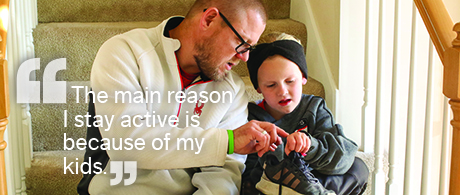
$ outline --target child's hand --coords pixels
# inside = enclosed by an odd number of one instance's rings
[[[304,156],[308,151],[311,145],[311,141],[307,134],[300,132],[296,132],[291,134],[285,139],[287,139],[287,143],[285,148],[285,152],[288,156],[290,152],[293,151],[300,153]]]

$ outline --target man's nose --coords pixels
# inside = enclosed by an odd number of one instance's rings
[[[236,56],[238,58],[244,61],[245,62],[247,62],[249,57],[249,51],[248,51],[246,52],[245,52],[241,54],[237,53]]]

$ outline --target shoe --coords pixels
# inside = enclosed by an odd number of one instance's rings
[[[264,172],[260,181],[257,183],[256,188],[266,195],[275,195],[277,190],[279,194],[288,195],[297,195],[301,194],[312,195],[335,195],[335,192],[325,189],[315,176],[309,170],[307,165],[300,154],[292,151],[287,158],[279,162],[276,156],[268,154],[264,166]]]

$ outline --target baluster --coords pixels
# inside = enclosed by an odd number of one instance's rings
[[[4,134],[6,127],[8,123],[9,109],[8,86],[7,67],[7,63],[5,59],[0,59],[0,73],[1,77],[0,82],[0,194],[4,195],[8,194],[7,192],[6,177],[5,160],[4,151],[8,145],[4,139]]]
[[[386,185],[386,194],[388,195],[397,194],[399,191],[399,183],[398,179],[396,175],[399,169],[399,164],[397,159],[397,153],[398,143],[397,139],[398,129],[397,120],[400,114],[396,109],[400,107],[401,101],[398,93],[400,86],[399,79],[401,65],[398,64],[400,43],[400,34],[399,28],[401,13],[401,1],[395,0],[395,7],[394,27],[393,58],[392,86],[391,107],[390,131],[389,156],[389,179]]]
[[[452,44],[454,48],[460,48],[460,22],[458,23],[456,23],[453,28],[453,32],[454,30],[457,34],[457,37],[453,40]]]
[[[451,123],[453,127],[452,138],[452,151],[451,162],[450,185],[449,194],[460,194],[460,186],[458,185],[460,182],[460,167],[458,166],[460,162],[460,99],[459,95],[460,84],[458,79],[460,76],[458,70],[460,66],[460,23],[456,23],[452,29],[457,33],[457,37],[452,41],[453,48],[448,49],[445,54],[446,62],[444,65],[444,93],[450,100],[449,102],[453,111],[453,119]]]
[[[450,189],[449,194],[459,194],[460,192],[460,187],[458,187],[460,180],[460,171],[459,167],[460,159],[459,152],[460,154],[460,133],[459,135],[460,127],[460,103],[459,99],[454,100],[452,98],[449,102],[453,111],[454,118],[451,123],[453,127],[452,144],[451,170],[450,181]]]
[[[0,18],[0,80],[0,195],[4,195],[8,194],[7,190],[5,160],[4,152],[7,146],[7,144],[4,138],[4,133],[8,124],[9,108],[8,78],[7,62],[5,59],[7,27],[2,25],[7,24],[8,17],[7,19],[8,14],[6,14],[6,19],[4,14],[2,14],[2,18]],[[0,0],[0,12],[4,13],[8,13],[8,6],[9,2],[8,0]]]
[[[386,12],[384,0],[379,0],[379,22],[378,43],[379,47],[378,48],[377,75],[377,82],[376,105],[376,110],[375,133],[375,144],[374,149],[375,157],[373,179],[372,194],[376,195],[385,194],[385,178],[386,176],[383,170],[383,156],[384,158],[383,150],[384,152],[382,140],[383,136],[383,131],[381,126],[382,114],[382,109],[383,83],[384,74],[383,73],[383,68],[385,64],[384,51],[385,46],[386,48],[385,35],[386,28],[385,25],[386,20],[385,18]]]

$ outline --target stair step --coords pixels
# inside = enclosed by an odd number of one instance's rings
[[[25,180],[27,188],[26,193],[30,195],[56,194],[63,195],[77,195],[77,187],[78,183],[82,177],[81,171],[76,172],[77,166],[81,165],[83,161],[84,152],[83,150],[61,151],[34,152],[31,167],[26,170],[26,180]],[[73,172],[73,175],[68,168],[66,170],[66,174],[64,174],[64,158],[66,159],[66,163]]]
[[[87,86],[89,90],[90,81],[85,81],[81,82],[67,82],[66,95],[67,100],[65,104],[46,104],[42,103],[38,104],[30,104],[31,122],[32,125],[33,151],[41,151],[64,150],[64,133],[67,138],[71,138],[75,141],[81,138],[86,138],[86,132],[87,134],[86,126],[76,127],[75,116],[79,115],[83,116],[87,114],[88,107],[88,103],[85,102],[85,94],[80,92],[84,91],[80,89],[79,99],[79,103],[76,102],[77,97],[76,90],[71,88],[71,86]],[[67,141],[67,147],[70,147],[70,141]],[[66,110],[67,122],[64,118]],[[67,127],[65,127],[65,123],[67,123]]]
[[[161,22],[114,22],[112,23],[52,23],[38,24],[33,33],[35,52],[35,56],[40,59],[41,71],[44,71],[44,67],[51,61],[60,58],[66,58],[67,62],[67,71],[60,71],[57,75],[57,80],[74,81],[89,81],[91,68],[92,64],[97,52],[102,44],[107,40],[115,35],[120,34],[135,28],[151,28],[157,26]],[[42,72],[37,72],[39,80]]]
[[[134,0],[130,1],[122,0],[90,0],[37,0],[38,21],[41,23],[62,22],[115,22],[138,21],[161,21],[173,15],[185,15],[195,0],[172,0],[168,1],[160,0]],[[284,19],[289,18],[290,6],[290,0],[263,0],[267,9],[267,13],[271,19]]]

